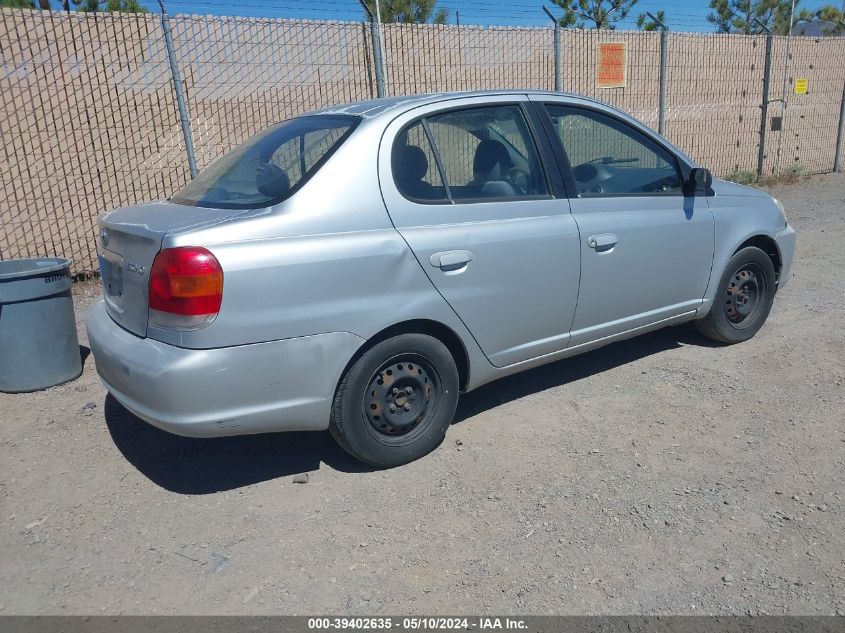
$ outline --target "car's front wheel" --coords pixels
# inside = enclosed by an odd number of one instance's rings
[[[755,335],[765,322],[773,303],[776,290],[776,276],[772,261],[765,252],[755,247],[746,247],[735,253],[729,261],[722,275],[713,304],[707,316],[695,322],[699,331],[706,336],[717,341],[730,344],[746,341]]]
[[[436,338],[422,334],[404,334],[381,341],[369,349],[354,362],[341,380],[334,399],[329,430],[340,446],[359,460],[377,467],[392,467],[413,461],[433,450],[442,440],[453,418],[458,400],[459,378],[455,361],[446,346]]]

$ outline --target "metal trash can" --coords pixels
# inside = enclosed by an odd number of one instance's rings
[[[11,393],[39,390],[74,379],[82,373],[82,366],[71,292],[70,261],[63,258],[29,259],[0,261],[0,391]]]

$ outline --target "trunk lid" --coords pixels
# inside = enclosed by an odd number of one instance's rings
[[[216,209],[180,205],[163,201],[116,209],[100,216],[98,220],[97,250],[104,295],[107,311],[113,320],[129,331],[140,336],[146,336],[148,316],[148,287],[151,267],[156,256],[160,250],[164,236],[171,231],[207,227],[244,213],[244,210]]]

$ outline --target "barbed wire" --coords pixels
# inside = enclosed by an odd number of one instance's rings
[[[169,13],[207,15],[325,20],[359,22],[365,21],[367,17],[358,0],[283,0],[276,2],[269,0],[237,0],[233,2],[222,0],[164,0]],[[531,0],[519,6],[512,5],[500,5],[482,0],[438,0],[434,9],[445,9],[447,13],[447,23],[455,25],[458,21],[461,26],[550,26],[549,18],[542,10],[546,6],[554,15],[563,16],[563,10],[550,0]],[[715,26],[706,20],[707,12],[693,13],[689,7],[682,7],[680,11],[675,11],[659,0],[639,0],[627,17],[615,25],[617,30],[638,30],[636,20],[639,15],[646,12],[666,11],[665,20],[671,31],[714,32]],[[156,0],[140,0],[142,6],[152,13],[158,13],[160,9]],[[51,0],[55,9],[60,11],[64,0]],[[76,12],[75,0],[70,0],[72,11]]]
[[[204,14],[233,16],[340,20],[345,21],[364,21],[367,16],[357,0],[303,0],[278,3],[260,0],[227,2],[223,0],[165,0],[170,13]],[[447,10],[448,23],[455,24],[459,16],[461,26],[549,26],[549,19],[542,9],[546,6],[556,15],[563,15],[562,9],[549,1],[537,0],[519,8],[496,6],[480,0],[439,0],[435,8]],[[688,30],[700,32],[711,32],[715,29],[702,14],[668,11],[666,21],[671,30]],[[631,14],[615,26],[620,30],[637,30],[636,19],[640,13],[665,9],[666,4],[654,0],[640,0],[634,7]],[[152,12],[159,8],[149,0],[145,0]]]

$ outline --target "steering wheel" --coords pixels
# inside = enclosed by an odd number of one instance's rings
[[[670,191],[675,189],[679,186],[676,177],[673,176],[664,178],[652,183],[648,184],[643,187],[643,192],[649,192],[660,193]]]
[[[509,169],[506,174],[506,178],[518,193],[524,195],[528,193],[531,179],[531,175],[529,170],[525,168],[517,166],[514,166]]]

